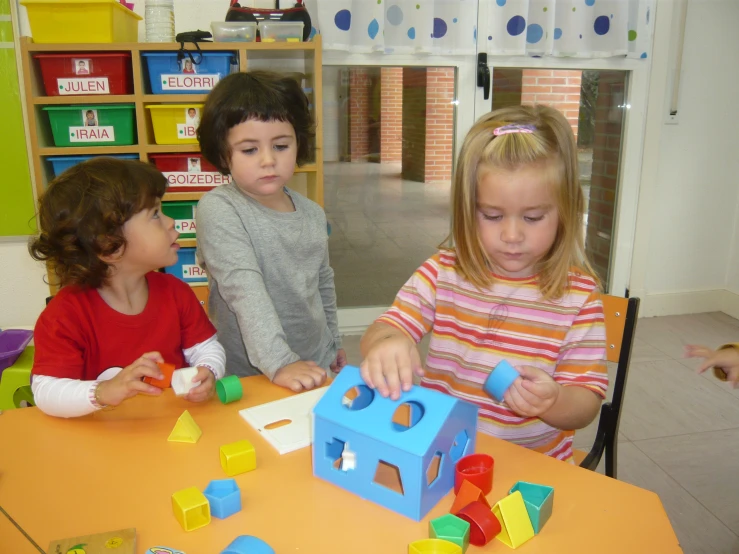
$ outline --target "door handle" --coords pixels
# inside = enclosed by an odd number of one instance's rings
[[[484,95],[485,100],[489,99],[490,95],[491,78],[487,60],[487,53],[478,53],[477,78],[477,87],[483,87]]]

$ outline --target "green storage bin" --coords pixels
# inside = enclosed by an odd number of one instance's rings
[[[196,212],[197,201],[173,201],[171,202],[162,202],[162,212],[175,220],[175,228],[180,234],[180,238],[189,239],[196,238],[195,216]]]
[[[59,147],[112,146],[132,145],[136,143],[135,104],[89,105],[82,104],[71,106],[47,106],[42,109],[48,113],[55,146]]]

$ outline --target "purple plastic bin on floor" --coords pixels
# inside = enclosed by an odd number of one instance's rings
[[[5,369],[13,365],[29,343],[33,337],[33,331],[29,330],[9,329],[0,332],[0,373]]]

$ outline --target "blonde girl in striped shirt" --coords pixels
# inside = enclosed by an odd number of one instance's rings
[[[479,407],[479,430],[563,460],[571,460],[574,430],[587,426],[595,417],[608,386],[605,358],[605,335],[603,309],[598,296],[598,280],[585,256],[583,232],[584,198],[578,179],[577,149],[570,125],[560,112],[545,106],[519,106],[493,111],[474,124],[462,146],[452,189],[451,232],[438,253],[426,261],[400,290],[391,308],[368,329],[360,342],[364,360],[360,367],[367,386],[395,399],[410,388],[415,374],[423,385],[474,403]],[[482,387],[487,376],[503,358],[521,373],[500,403],[485,393]],[[431,337],[428,355],[423,366],[416,344],[428,333]]]

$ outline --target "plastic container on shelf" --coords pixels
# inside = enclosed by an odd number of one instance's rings
[[[118,104],[96,105],[79,104],[71,106],[46,106],[41,108],[48,113],[54,142],[56,147],[89,146],[115,146],[136,144],[135,108],[134,104]]]
[[[138,42],[138,22],[143,18],[125,7],[117,0],[66,0],[62,2],[58,0],[22,0],[21,4],[26,7],[34,43],[97,43]]]
[[[144,52],[142,55],[148,72],[151,94],[180,94],[207,93],[218,83],[220,79],[228,75],[237,63],[237,58],[233,52],[209,52],[193,53],[192,58],[187,54],[178,59],[178,52]]]
[[[179,238],[184,239],[191,239],[196,238],[195,216],[197,201],[166,201],[162,203],[162,211],[165,215],[174,219],[174,227],[180,233]]]
[[[78,52],[76,53],[43,53],[33,54],[33,58],[38,61],[42,76],[45,91],[48,96],[79,95],[124,95],[133,93],[133,85],[130,52]]]
[[[196,249],[191,247],[181,247],[178,253],[178,259],[177,263],[171,266],[164,268],[164,272],[172,275],[188,283],[203,283],[207,282],[207,275],[205,271],[197,265],[195,253]]]
[[[270,21],[260,21],[258,26],[261,42],[302,42],[304,24],[300,22]]]
[[[198,144],[196,132],[203,104],[198,102],[192,104],[163,104],[147,105],[146,109],[150,111],[156,144],[165,145],[188,144]]]
[[[169,184],[167,192],[185,192],[208,191],[218,186],[230,183],[230,177],[222,174],[212,165],[198,153],[182,153],[178,154],[149,154],[149,160],[167,177]]]
[[[53,175],[54,178],[68,169],[86,160],[100,156],[89,155],[87,156],[51,156],[46,158],[47,161],[51,163]],[[139,160],[139,154],[112,154],[108,156],[122,159],[135,160]]]
[[[235,21],[227,22],[220,21],[210,23],[214,41],[219,42],[252,42],[256,41],[257,33],[257,22],[247,22]]]
[[[175,34],[174,0],[146,0],[145,7],[145,15],[146,37],[146,42],[174,42]]]

